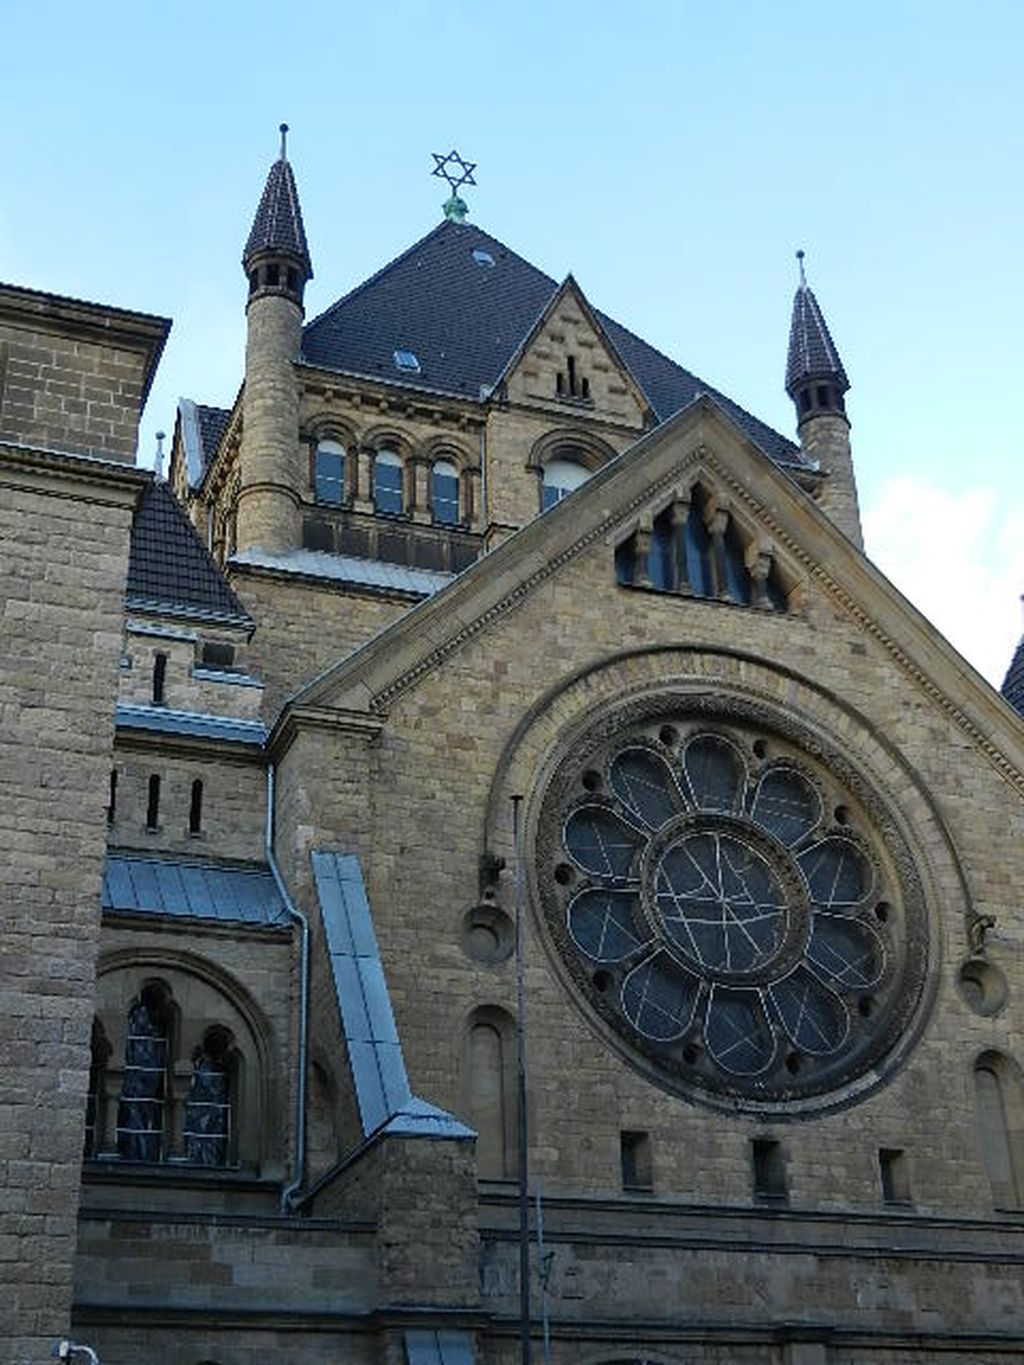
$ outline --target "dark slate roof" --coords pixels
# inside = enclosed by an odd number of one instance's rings
[[[105,911],[252,925],[269,928],[288,926],[289,919],[280,891],[267,865],[234,866],[122,853],[107,854],[102,891],[102,907]]]
[[[446,220],[421,240],[310,323],[304,330],[303,359],[316,366],[396,382],[404,381],[393,360],[396,349],[414,352],[421,367],[409,385],[476,400],[486,397],[559,288],[555,281],[475,225]],[[661,422],[704,393],[714,397],[765,453],[781,464],[807,466],[800,448],[610,318],[595,310],[595,315]],[[487,252],[494,265],[477,264],[473,252]]]
[[[264,251],[285,252],[301,261],[307,271],[307,278],[312,278],[313,274],[294,175],[289,162],[282,157],[272,165],[243,254],[243,263],[247,271],[252,257]]]
[[[1024,639],[1022,639],[1016,651],[1001,688],[1002,696],[1024,717]]]
[[[155,480],[143,492],[133,523],[126,595],[126,605],[137,610],[161,611],[176,615],[231,621],[243,625],[252,624],[248,615],[167,485]]]
[[[201,445],[202,463],[204,470],[215,454],[231,416],[231,410],[199,404],[196,407]]]
[[[849,381],[814,294],[804,282],[795,293],[785,379],[786,390],[792,395],[796,386],[805,379],[834,377],[844,393],[849,387]]]

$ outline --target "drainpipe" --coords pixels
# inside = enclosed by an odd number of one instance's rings
[[[267,770],[265,848],[267,861],[286,909],[292,920],[300,928],[301,938],[298,1061],[295,1126],[295,1161],[293,1179],[281,1193],[280,1208],[283,1213],[293,1212],[297,1201],[296,1197],[305,1180],[306,1110],[306,1084],[308,1041],[309,931],[308,919],[294,906],[273,853],[274,829],[275,764],[269,763]]]

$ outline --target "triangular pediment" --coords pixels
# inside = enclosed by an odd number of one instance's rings
[[[544,311],[511,358],[499,384],[500,393],[510,402],[560,410],[643,429],[650,419],[649,402],[622,359],[573,276],[569,275],[547,304]]]
[[[777,576],[786,601],[761,604],[782,623],[774,638],[786,642],[785,617],[806,623],[809,612],[843,616],[853,633],[887,654],[914,690],[922,691],[986,752],[991,762],[1024,791],[1024,728],[1012,709],[816,506],[811,498],[769,460],[711,398],[701,398],[611,461],[571,496],[523,528],[434,597],[423,602],[348,657],[331,666],[293,696],[281,714],[273,743],[280,745],[302,723],[379,724],[398,698],[539,593],[549,602],[565,591],[558,608],[570,614],[581,605],[571,582],[576,564],[587,554],[595,558],[588,601],[634,625],[651,586],[630,597],[616,571],[616,551],[632,537],[645,534],[668,509],[688,502],[699,488],[709,526],[715,520],[734,527],[748,567],[766,556]],[[658,619],[666,638],[684,638],[693,597],[683,592],[665,594]],[[741,640],[745,632],[738,616],[714,619]],[[816,649],[814,629],[803,629],[801,648]],[[759,607],[734,605],[736,612],[758,612]]]

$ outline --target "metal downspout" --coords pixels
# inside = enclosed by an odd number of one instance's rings
[[[265,841],[266,858],[286,910],[301,931],[298,1066],[295,1125],[295,1159],[293,1179],[281,1192],[280,1208],[283,1213],[292,1212],[296,1204],[296,1197],[305,1180],[306,1112],[306,1084],[308,1041],[309,935],[309,921],[294,905],[274,856],[274,813],[275,765],[270,763],[267,770]]]

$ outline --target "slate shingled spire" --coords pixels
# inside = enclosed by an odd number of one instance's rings
[[[313,272],[294,175],[286,154],[287,125],[282,123],[280,156],[271,167],[245,248],[242,260],[253,293],[257,288],[278,287],[300,295],[303,285],[313,277]],[[288,268],[292,271],[293,286],[289,288]]]
[[[800,262],[800,282],[794,298],[785,381],[786,390],[799,406],[798,393],[808,383],[824,382],[834,389],[842,411],[842,396],[850,386],[842,363],[814,294],[807,284],[803,264],[804,251],[799,251],[797,255]]]
[[[1002,696],[1024,717],[1024,637],[1018,646],[1001,688]]]

